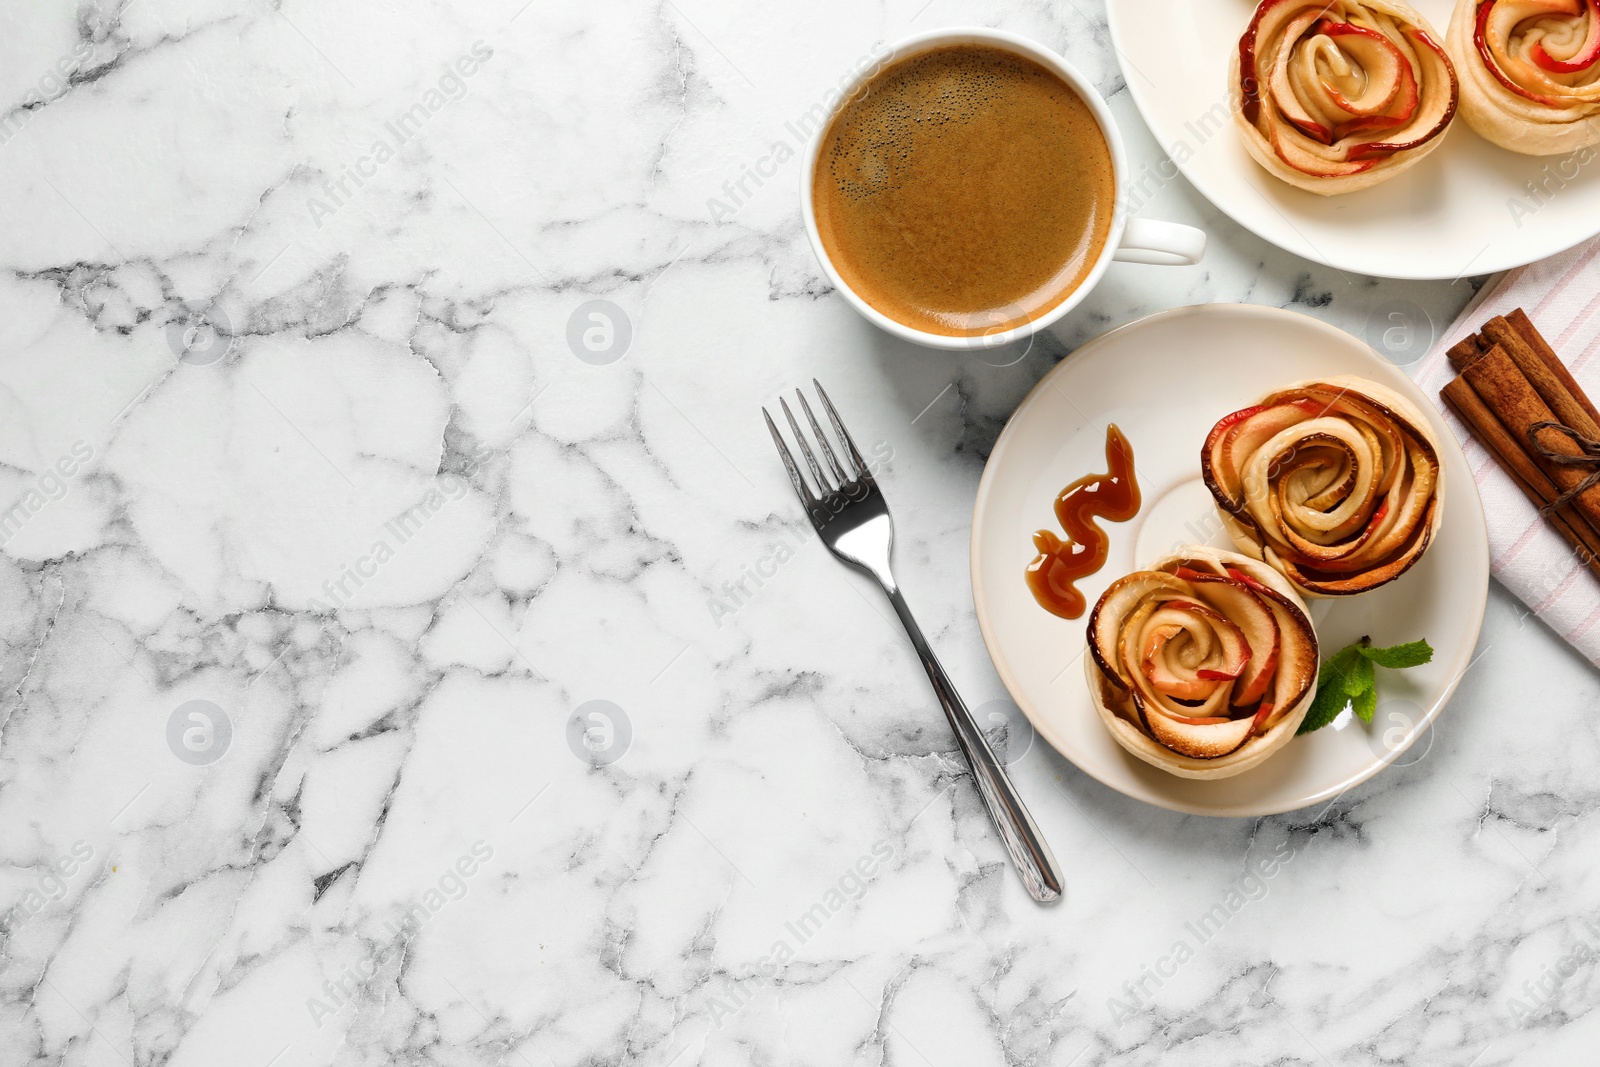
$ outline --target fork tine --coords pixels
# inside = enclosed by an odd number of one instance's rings
[[[846,474],[829,443],[829,435],[824,432],[802,391],[796,389],[797,397],[805,415],[816,436],[817,442],[830,468],[834,473],[841,487],[850,480],[851,476]]]
[[[797,493],[808,510],[816,502],[802,476],[791,453],[765,407],[763,407],[763,416]]]
[[[833,485],[828,481],[786,401],[780,398],[781,405],[798,444],[817,483],[820,495],[825,496],[835,491]]]
[[[852,458],[860,479],[867,482],[872,482],[871,474],[860,453],[825,391],[818,381],[814,377],[813,384],[835,430]]]

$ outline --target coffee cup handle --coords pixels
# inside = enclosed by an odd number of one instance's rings
[[[1147,264],[1180,266],[1198,264],[1202,259],[1206,250],[1207,237],[1204,231],[1188,225],[1135,218],[1128,220],[1118,247],[1112,257],[1118,261]]]

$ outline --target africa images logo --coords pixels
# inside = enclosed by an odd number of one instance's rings
[[[631,719],[621,707],[609,700],[598,699],[585,702],[573,711],[567,722],[566,737],[569,748],[578,759],[596,768],[604,767],[621,758],[630,747],[632,738]]]
[[[231,744],[232,730],[231,720],[221,707],[209,700],[195,698],[180,705],[169,716],[166,729],[168,747],[179,760],[195,766],[205,766],[215,762],[225,754]]]
[[[380,136],[352,163],[341,165],[338,173],[322,182],[322,197],[313,196],[306,199],[306,207],[312,221],[321,230],[324,221],[353,200],[369,181],[377,176],[379,169],[395,158],[403,147],[416,138],[435,115],[466,97],[469,90],[467,82],[495,54],[483,40],[473,42],[469,54],[460,55],[413,104],[384,125],[389,137]]]

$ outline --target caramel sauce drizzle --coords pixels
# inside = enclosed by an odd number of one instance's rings
[[[1110,540],[1094,520],[1100,518],[1120,522],[1133,518],[1141,508],[1141,495],[1134,473],[1134,456],[1130,443],[1114,423],[1107,429],[1105,451],[1109,473],[1086,475],[1065,487],[1055,500],[1055,514],[1068,539],[1064,541],[1049,530],[1039,530],[1032,536],[1038,555],[1028,567],[1025,578],[1039,606],[1064,619],[1081,618],[1088,604],[1074,583],[1098,571],[1106,562]]]

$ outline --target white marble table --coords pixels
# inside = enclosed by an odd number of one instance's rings
[[[1470,296],[1473,282],[1394,285],[1317,268],[1262,244],[1173,180],[1147,210],[1211,230],[1210,257],[1193,270],[1120,266],[1053,337],[1011,367],[909,349],[868,328],[822,280],[796,216],[793,124],[872,43],[938,25],[986,23],[1034,36],[1094,74],[1142,163],[1159,160],[1126,95],[1096,2],[608,3],[498,0],[450,5],[160,0],[47,5],[11,0],[2,8],[0,498],[5,504],[0,733],[0,1065],[417,1064],[1243,1064],[1553,1065],[1593,1061],[1600,822],[1594,673],[1496,588],[1476,665],[1421,758],[1316,811],[1248,822],[1181,817],[1110,794],[1038,743],[1013,768],[1070,881],[1060,907],[1034,907],[1006,864],[914,660],[885,609],[807,536],[757,407],[816,374],[883,456],[907,594],[973,705],[1004,698],[975,626],[965,565],[970,506],[985,457],[1012,406],[1049,366],[1101,330],[1182,302],[1244,301],[1298,308],[1361,334],[1386,301],[1408,300],[1442,326]],[[607,353],[580,361],[567,339],[596,299],[622,309]],[[618,709],[602,767],[568,728],[595,700]]]

